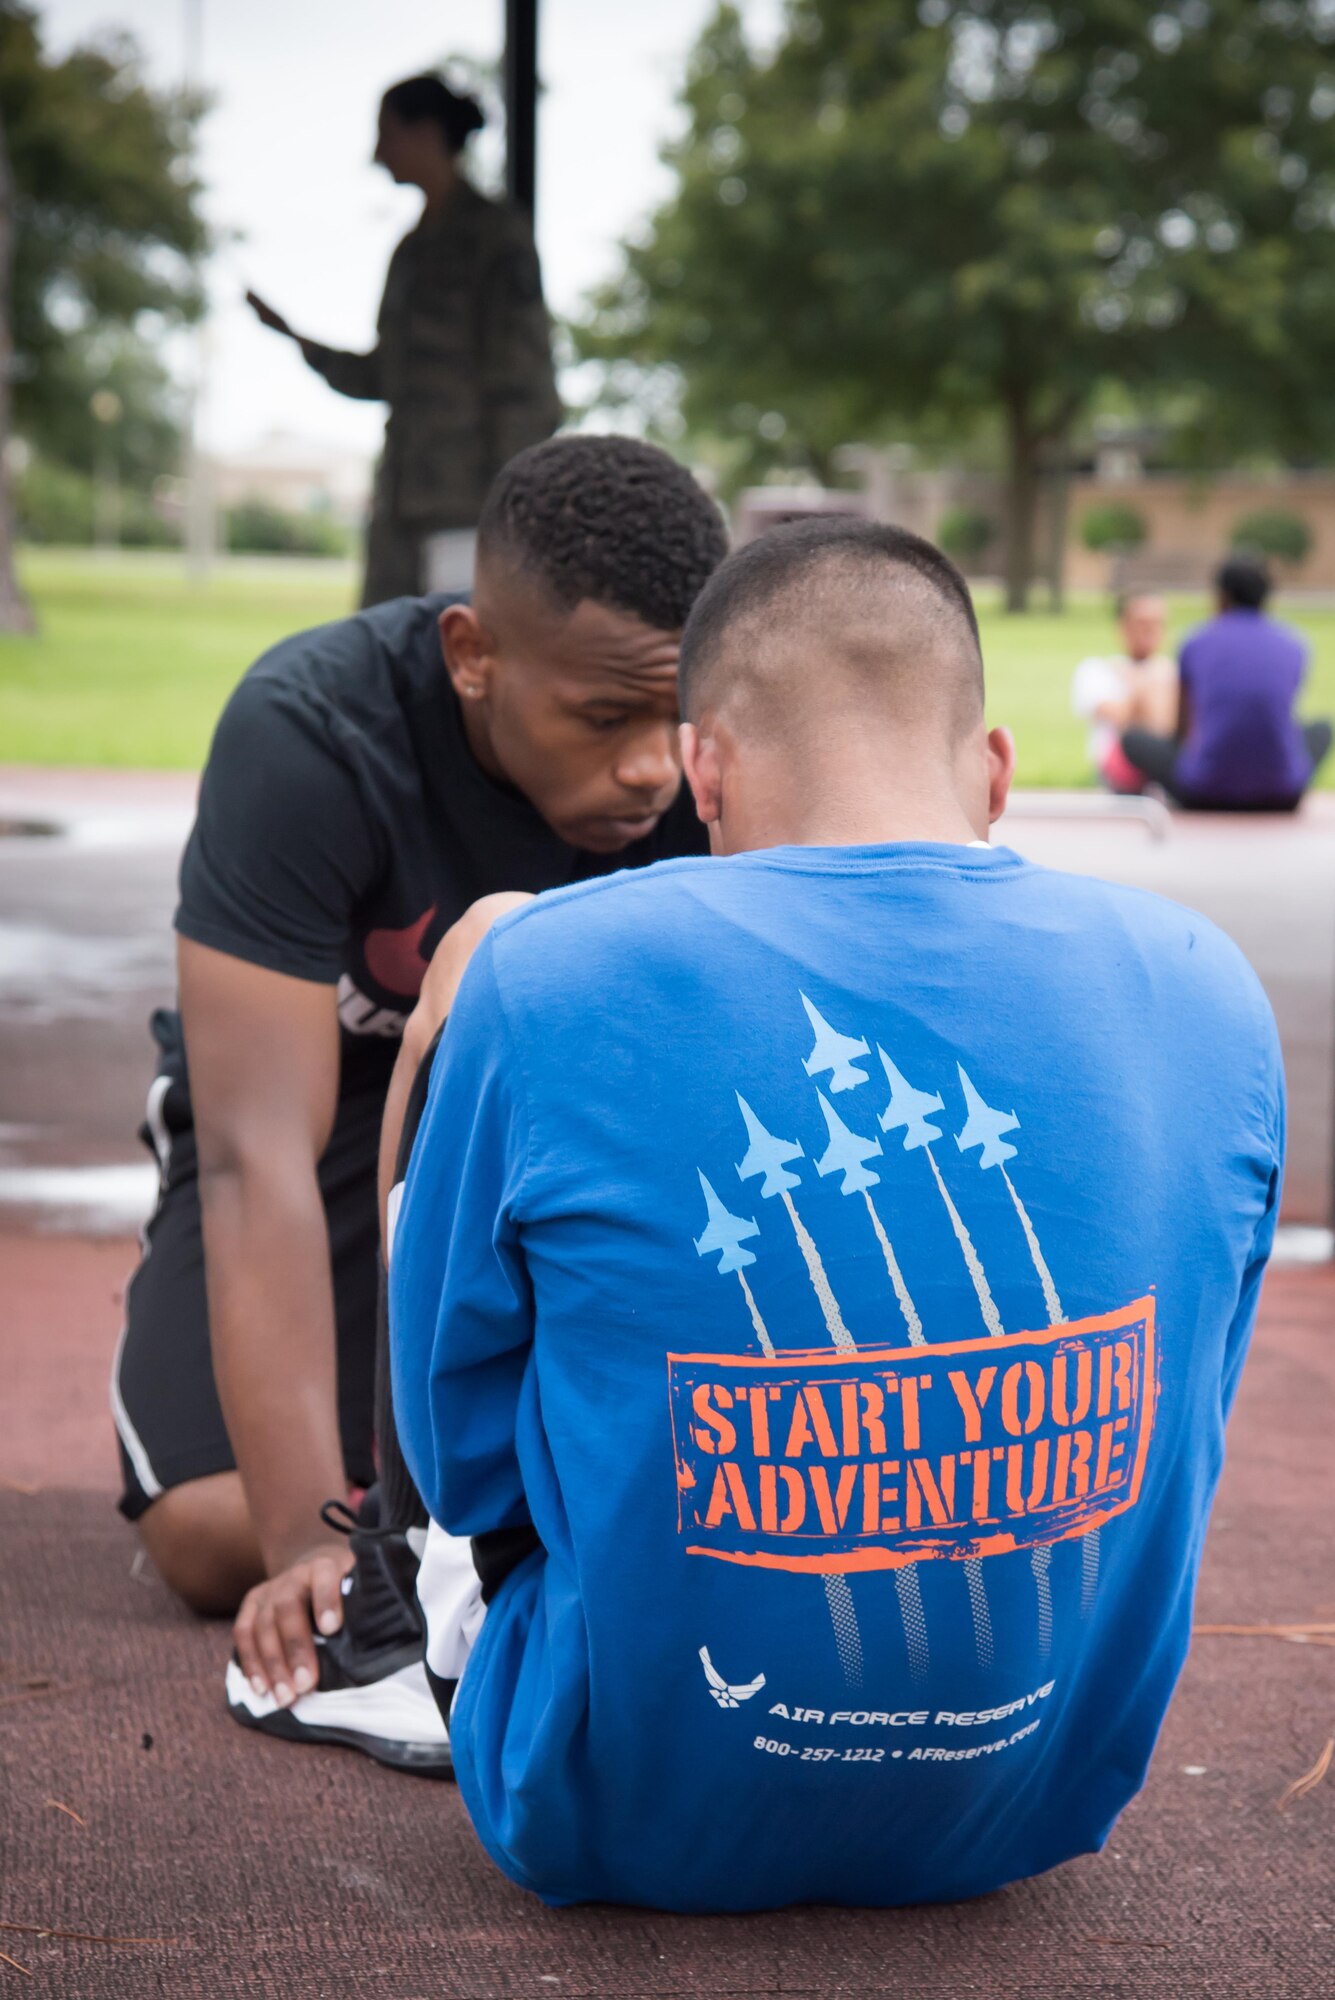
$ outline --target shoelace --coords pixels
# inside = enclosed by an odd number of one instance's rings
[[[333,1532],[350,1537],[357,1536],[369,1542],[378,1542],[404,1538],[405,1530],[391,1525],[371,1525],[363,1523],[358,1512],[343,1499],[331,1499],[320,1508],[320,1518]]]

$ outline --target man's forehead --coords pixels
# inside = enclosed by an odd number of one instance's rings
[[[515,639],[530,654],[540,655],[564,681],[583,684],[606,683],[614,687],[660,688],[674,683],[681,635],[651,626],[632,613],[586,598],[569,610],[557,605],[543,592],[524,590],[496,594],[507,601],[497,604],[498,637]]]
[[[650,692],[675,688],[679,651],[679,634],[659,631],[618,613],[580,619],[581,612],[604,613],[606,607],[583,605],[573,614],[554,662],[564,679],[589,687],[605,685],[615,689]]]

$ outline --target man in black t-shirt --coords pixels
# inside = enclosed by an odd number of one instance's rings
[[[311,1624],[333,1631],[350,1554],[322,1523],[321,1504],[371,1482],[377,1231],[375,1169],[382,1108],[401,1033],[437,943],[478,900],[502,891],[535,891],[708,848],[681,779],[676,737],[676,642],[693,600],[726,549],[722,521],[708,496],[665,453],[626,439],[565,437],[520,453],[499,475],[482,516],[473,600],[403,599],[295,638],[267,653],[239,684],[218,724],[182,869],[178,912],[180,1013],[154,1019],[162,1056],[144,1128],[162,1166],[162,1191],[132,1284],[111,1388],[126,1485],[122,1502],[165,1580],[195,1609],[261,1620],[286,1650],[275,1670],[250,1676],[255,1692],[286,1711],[312,1686],[305,1664],[283,1683],[281,1660],[309,1660]]]

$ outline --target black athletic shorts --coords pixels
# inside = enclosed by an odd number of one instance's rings
[[[142,1237],[143,1255],[127,1289],[125,1323],[113,1368],[111,1394],[124,1477],[121,1512],[136,1520],[163,1490],[236,1467],[214,1382],[208,1323],[195,1140],[190,1102],[174,1037],[175,1016],[155,1016],[154,1027],[164,1056],[151,1088],[141,1137],[158,1158],[161,1174],[158,1203]],[[337,1333],[339,1418],[348,1481],[362,1487],[372,1481],[378,1246],[376,1171],[384,1091],[377,1087],[341,1100],[318,1175],[328,1223]]]

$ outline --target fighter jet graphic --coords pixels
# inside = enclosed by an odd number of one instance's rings
[[[1008,1114],[988,1106],[976,1090],[962,1066],[956,1063],[968,1110],[967,1122],[955,1139],[959,1151],[981,1148],[978,1165],[984,1169],[999,1165],[1016,1156],[1017,1148],[1001,1139],[1003,1133],[1018,1129],[1020,1121],[1013,1113]]]
[[[693,1240],[698,1256],[704,1257],[715,1252],[720,1252],[719,1273],[739,1272],[756,1261],[754,1253],[742,1247],[744,1241],[759,1234],[759,1226],[754,1220],[735,1216],[727,1210],[703,1172],[697,1170],[707,1209],[708,1218],[706,1228],[699,1238]]]
[[[862,1138],[847,1127],[822,1092],[818,1091],[817,1095],[829,1134],[829,1145],[825,1153],[816,1163],[817,1172],[822,1176],[842,1172],[844,1177],[841,1192],[845,1195],[863,1192],[879,1184],[880,1176],[866,1167],[866,1160],[882,1154],[883,1149],[879,1140]]]
[[[915,1089],[907,1081],[878,1043],[877,1051],[891,1089],[890,1102],[879,1121],[882,1130],[888,1132],[903,1128],[905,1133],[903,1144],[905,1152],[929,1145],[943,1137],[941,1129],[930,1122],[928,1113],[944,1111],[943,1100],[939,1094]]]
[[[742,1180],[764,1175],[760,1191],[763,1198],[769,1198],[786,1192],[800,1185],[799,1176],[788,1171],[785,1162],[805,1156],[800,1142],[786,1142],[767,1131],[745,1100],[737,1092],[737,1100],[747,1129],[749,1148],[736,1170]]]
[[[728,1684],[717,1671],[712,1662],[707,1647],[701,1646],[699,1653],[710,1692],[721,1709],[735,1709],[744,1701],[750,1699],[766,1685],[766,1677],[763,1673],[747,1684]]]
[[[829,1087],[831,1092],[836,1094],[855,1087],[868,1079],[866,1071],[856,1066],[854,1058],[867,1056],[869,1052],[867,1041],[841,1034],[830,1025],[804,994],[799,994],[815,1035],[815,1045],[804,1065],[807,1076],[814,1077],[827,1070],[831,1072]]]

